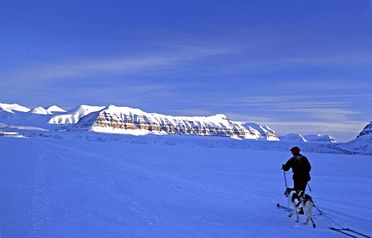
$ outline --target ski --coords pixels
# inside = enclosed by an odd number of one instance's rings
[[[276,207],[277,205],[277,208],[282,209],[289,212],[293,211],[294,210],[286,206],[280,205],[282,204],[277,203]]]
[[[364,234],[349,228],[343,228],[343,230],[344,230],[355,233],[356,234],[357,234],[366,238],[372,238],[369,236]]]
[[[337,232],[341,233],[350,237],[358,238],[357,234],[358,235],[366,238],[371,238],[371,237],[367,235],[354,230],[349,228],[341,228],[329,227],[329,229],[330,229]]]
[[[323,211],[320,210],[319,207],[314,204],[314,208],[319,212],[319,215],[323,215],[324,214]]]
[[[357,238],[358,238],[358,237],[346,232],[342,229],[340,229],[333,227],[329,227],[329,229],[340,233],[350,237]]]

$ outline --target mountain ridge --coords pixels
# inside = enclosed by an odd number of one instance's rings
[[[78,130],[90,131],[102,133],[120,134],[141,135],[153,134],[158,135],[164,135],[179,134],[199,136],[215,136],[230,137],[236,139],[243,139],[266,140],[276,141],[280,140],[278,134],[268,126],[251,122],[233,121],[224,114],[218,114],[210,116],[174,116],[155,113],[149,113],[137,108],[111,105],[105,106],[81,105],[67,111],[55,105],[47,107],[37,107],[32,110],[17,104],[8,104],[0,103],[0,122],[13,123],[27,123],[44,128],[49,125],[52,130]],[[306,137],[306,141],[328,143],[336,142],[333,137],[326,135],[318,135],[314,134],[310,139]],[[282,137],[287,142],[294,142],[301,141],[296,136]]]
[[[180,116],[172,116],[155,113],[148,113],[136,108],[120,107],[114,105],[110,105],[100,110],[86,115],[77,122],[75,127],[90,129],[97,132],[120,132],[138,135],[147,134],[180,134],[204,136],[217,136],[250,139],[262,139],[261,134],[255,130],[248,129],[242,126],[240,122],[236,122],[229,119],[223,114],[218,114],[211,116],[196,116],[192,117]]]

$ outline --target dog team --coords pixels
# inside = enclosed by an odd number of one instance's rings
[[[311,221],[313,227],[316,227],[313,216],[312,211],[314,204],[313,200],[310,195],[305,193],[306,187],[308,182],[311,178],[310,176],[311,166],[307,158],[300,153],[300,148],[294,146],[291,150],[292,156],[286,163],[282,165],[282,168],[285,172],[292,168],[293,176],[294,188],[288,188],[287,185],[284,194],[288,199],[289,203],[293,208],[293,212],[290,212],[289,217],[296,215],[296,222],[299,222],[299,214],[303,214],[306,216],[306,220],[305,224]]]

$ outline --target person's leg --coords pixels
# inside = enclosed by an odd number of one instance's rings
[[[296,191],[300,191],[300,190],[305,192],[307,183],[307,180],[305,179],[298,178],[294,179],[294,188]]]
[[[306,192],[307,181],[306,180],[302,180],[304,181],[301,181],[300,188],[300,190]]]

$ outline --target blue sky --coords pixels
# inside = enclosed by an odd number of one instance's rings
[[[302,0],[199,1],[38,1],[0,1],[0,102],[9,103],[15,102],[30,107],[56,104],[69,109],[80,104],[105,105],[111,104],[141,108],[145,111],[176,115],[208,115],[224,113],[234,120],[252,121],[269,125],[281,134],[293,132],[310,133],[328,133],[343,141],[351,139],[372,119],[372,2],[367,0],[326,0],[314,1]]]

